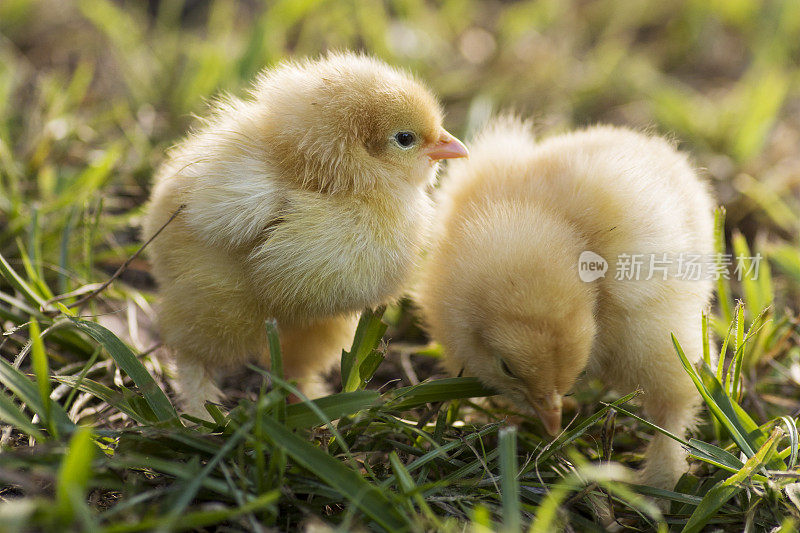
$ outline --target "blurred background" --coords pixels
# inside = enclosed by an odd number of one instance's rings
[[[710,181],[727,213],[717,248],[734,254],[763,255],[759,278],[720,283],[712,327],[723,336],[736,312],[735,299],[745,299],[744,323],[758,332],[743,350],[744,406],[760,424],[781,415],[800,413],[800,107],[800,2],[793,0],[551,0],[510,1],[440,0],[333,1],[327,0],[234,1],[230,0],[0,0],[0,255],[27,280],[27,286],[0,279],[0,355],[19,366],[30,346],[25,328],[36,313],[20,296],[64,294],[107,279],[140,245],[139,224],[154,170],[214,96],[224,91],[242,96],[255,73],[286,58],[318,55],[329,49],[359,49],[417,73],[439,95],[447,113],[446,128],[466,140],[494,112],[511,110],[532,118],[539,137],[598,122],[628,125],[670,136]],[[86,310],[145,356],[159,345],[150,323],[155,288],[145,258],[137,258],[118,281]],[[436,357],[405,303],[388,309],[390,354],[371,388],[402,376],[401,384],[413,384],[436,373]],[[114,388],[123,382],[118,369],[91,344],[70,330],[48,336],[48,359],[55,374],[72,375],[91,367],[91,378]],[[131,427],[130,419],[87,393],[76,397],[73,390],[67,400],[72,418],[104,427]],[[620,429],[615,446],[623,461],[638,459],[632,454],[642,439]],[[597,387],[577,400],[591,411],[606,392]],[[719,428],[705,420],[698,435],[720,443]],[[161,366],[154,357],[141,358],[165,389]],[[5,427],[1,444],[28,438]],[[581,452],[596,459],[596,440],[586,439]],[[532,439],[520,449],[537,450],[540,440]],[[28,359],[20,368],[32,373]],[[245,394],[235,386],[231,397]]]
[[[800,261],[797,256],[800,183],[800,6],[796,0],[568,0],[543,0],[516,2],[459,0],[335,1],[313,0],[269,2],[185,0],[115,1],[3,0],[0,4],[0,252],[8,253],[20,231],[29,224],[34,208],[43,220],[44,260],[58,265],[58,239],[70,220],[77,225],[103,202],[102,231],[90,245],[108,250],[96,257],[101,262],[119,260],[135,233],[138,210],[147,195],[153,169],[192,122],[192,114],[204,114],[207,99],[224,90],[241,95],[256,72],[285,58],[317,55],[328,49],[361,49],[416,72],[439,94],[447,112],[447,128],[465,137],[494,111],[511,109],[533,118],[539,136],[597,122],[626,124],[663,133],[676,139],[714,183],[720,203],[728,208],[728,232],[737,227],[787,275],[781,282],[782,305],[797,302]]]

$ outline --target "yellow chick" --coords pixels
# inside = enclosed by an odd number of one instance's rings
[[[319,375],[330,368],[353,335],[356,312],[398,296],[423,244],[432,211],[427,189],[434,177],[438,160],[467,156],[466,147],[442,128],[442,110],[430,91],[410,75],[369,57],[348,53],[332,53],[320,59],[286,63],[259,75],[247,98],[224,98],[200,127],[174,148],[157,175],[144,225],[145,235],[153,235],[181,205],[183,209],[150,247],[154,274],[160,286],[159,325],[163,339],[174,355],[176,387],[185,413],[207,417],[203,402],[221,399],[213,380],[215,372],[241,365],[252,358],[268,364],[265,320],[277,319],[286,378],[297,379],[303,391],[313,397],[323,392]]]
[[[707,270],[698,278],[696,268],[687,274],[687,264],[708,261],[713,239],[712,197],[683,155],[663,139],[616,127],[594,127],[536,143],[525,122],[505,117],[488,126],[470,146],[470,161],[452,163],[438,195],[439,204],[431,251],[422,272],[417,298],[432,337],[442,343],[449,371],[474,376],[503,393],[518,406],[531,406],[552,436],[560,432],[562,399],[584,370],[622,393],[641,388],[643,406],[650,421],[682,437],[692,423],[700,398],[676,355],[669,333],[674,333],[690,358],[697,362],[702,353],[701,314],[713,293]],[[687,466],[680,444],[658,433],[648,444],[642,481],[670,489]]]

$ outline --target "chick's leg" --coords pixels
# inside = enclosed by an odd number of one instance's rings
[[[670,331],[674,332],[688,357],[694,362],[700,359],[702,348],[699,321],[689,320],[684,323],[660,323],[655,316],[652,320],[631,320],[624,324],[615,324],[619,334],[608,348],[599,370],[600,378],[620,392],[627,392],[639,389],[643,391],[641,398],[645,419],[681,438],[685,437],[688,429],[692,427],[700,400],[699,395],[692,381],[683,368],[672,344]],[[685,452],[678,442],[656,430],[645,452],[644,466],[639,475],[641,483],[663,489],[672,489],[679,478],[688,468]],[[667,312],[666,317],[677,316]]]
[[[642,483],[662,489],[672,490],[680,477],[688,468],[685,451],[678,442],[660,432],[656,432],[646,449],[644,466],[640,474],[640,479]],[[681,438],[685,438],[687,431],[694,424],[698,401],[687,401],[677,398],[673,395],[651,394],[644,402],[645,413],[648,420],[660,427]]]
[[[343,348],[348,348],[352,341],[358,317],[347,316],[330,318],[305,325],[279,324],[279,330],[285,378],[297,380],[301,392],[312,399],[326,395],[329,391],[323,375],[340,359]]]
[[[657,354],[645,372],[641,372],[639,383],[644,392],[642,399],[645,415],[649,421],[680,438],[685,438],[688,430],[694,425],[700,401],[699,395],[692,381],[681,365],[673,347],[665,342],[659,344]],[[644,467],[641,473],[641,481],[646,484],[660,488],[672,490],[680,477],[688,468],[685,451],[678,442],[657,431],[646,449]],[[683,346],[690,358],[696,361],[700,356],[700,336],[693,330],[697,328],[688,328],[687,334],[683,336]]]
[[[181,409],[184,413],[207,420],[212,419],[205,407],[205,402],[208,401],[216,403],[221,401],[223,394],[215,384],[209,371],[201,362],[190,358],[177,356],[174,360],[175,376],[173,382]]]
[[[212,380],[217,373],[223,373],[241,366],[260,352],[266,344],[266,334],[263,327],[263,319],[258,313],[258,309],[239,293],[229,289],[222,293],[209,291],[191,284],[194,279],[180,280],[165,285],[162,291],[162,301],[159,310],[159,325],[162,338],[171,353],[174,366],[174,385],[178,395],[179,407],[188,414],[206,419],[211,418],[203,406],[206,401],[219,402],[223,396]]]

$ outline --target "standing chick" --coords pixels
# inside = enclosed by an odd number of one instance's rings
[[[685,158],[662,139],[615,127],[597,127],[552,138],[537,145],[525,124],[513,119],[500,119],[486,129],[471,146],[471,161],[452,164],[442,188],[433,245],[422,276],[418,299],[432,336],[443,344],[448,370],[478,377],[485,383],[503,392],[518,405],[531,405],[551,435],[560,432],[562,398],[584,369],[622,393],[641,388],[644,411],[652,422],[682,437],[692,423],[700,398],[681,365],[669,336],[674,333],[689,357],[697,361],[702,352],[701,315],[711,296],[712,286],[709,280],[688,280],[679,271],[682,254],[712,254],[712,198]],[[679,444],[658,432],[648,446],[642,481],[662,488],[672,488],[687,464]],[[589,282],[582,281],[577,267],[583,251],[592,251],[609,262],[605,277]],[[643,254],[640,279],[628,280],[623,254]],[[659,269],[648,279],[651,254],[663,268],[665,256],[670,263],[666,274]]]
[[[435,173],[436,160],[466,156],[466,148],[443,129],[441,109],[433,95],[410,75],[364,55],[340,53],[317,60],[287,63],[261,74],[246,99],[228,98],[218,103],[211,117],[172,150],[158,174],[144,225],[145,234],[153,235],[181,205],[183,210],[151,245],[151,258],[161,293],[159,320],[162,337],[175,356],[177,389],[185,412],[205,417],[204,401],[221,399],[212,378],[215,371],[234,367],[254,358],[269,362],[264,321],[277,318],[286,377],[298,380],[303,391],[313,396],[322,392],[318,375],[331,367],[352,335],[357,311],[398,296],[422,246],[432,207],[426,191]]]

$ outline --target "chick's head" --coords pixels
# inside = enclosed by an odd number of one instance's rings
[[[595,288],[579,279],[576,266],[582,243],[569,225],[532,206],[524,205],[506,206],[500,202],[480,211],[469,221],[448,231],[447,254],[437,255],[441,268],[428,270],[427,284],[438,288],[424,301],[433,334],[442,341],[446,354],[446,363],[451,372],[474,376],[487,385],[504,394],[518,407],[535,410],[549,433],[556,434],[560,430],[562,397],[567,394],[588,364],[596,329],[594,313],[596,297]]]
[[[410,75],[373,58],[349,53],[332,53],[319,60],[287,64],[268,72],[259,79],[254,90],[256,104],[268,114],[263,121],[262,133],[284,175],[318,190],[359,192],[406,183],[422,187],[433,178],[436,161],[468,155],[465,146],[442,127],[442,110],[430,91]]]
[[[484,324],[475,331],[477,353],[469,365],[484,381],[505,394],[519,407],[529,407],[538,415],[549,434],[555,435],[560,431],[562,412],[562,399],[570,390],[588,362],[594,329],[594,324],[591,314],[578,311],[572,317],[551,317],[546,314],[502,314],[503,308],[495,308],[492,315],[487,314]]]

